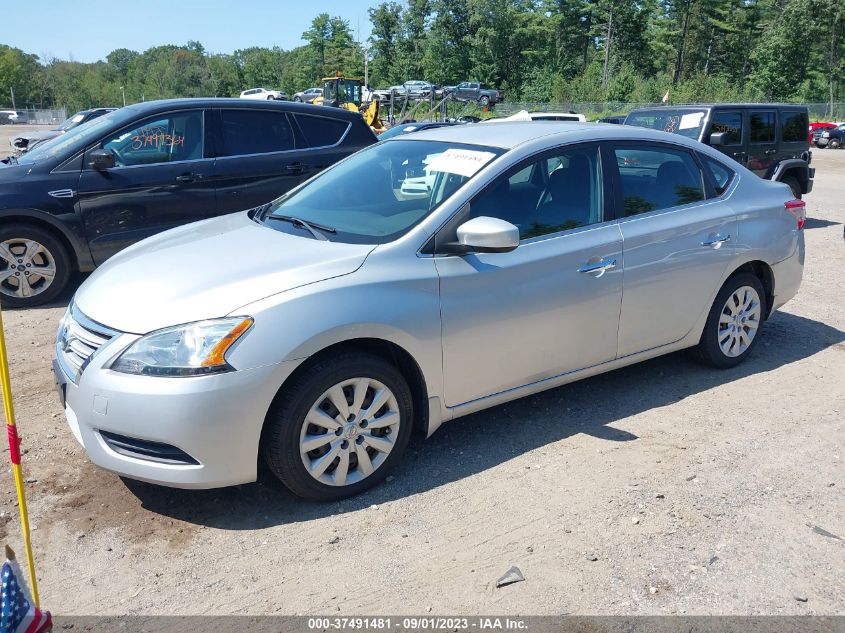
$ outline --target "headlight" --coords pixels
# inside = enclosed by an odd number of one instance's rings
[[[252,317],[234,317],[197,322],[164,329],[149,333],[136,341],[113,362],[111,370],[133,374],[156,376],[194,376],[233,370],[224,357],[232,346],[253,324]]]

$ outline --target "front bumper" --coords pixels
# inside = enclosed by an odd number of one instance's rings
[[[198,377],[170,378],[129,375],[103,368],[137,336],[121,335],[104,346],[80,375],[76,384],[57,362],[54,367],[60,392],[64,395],[66,417],[72,432],[94,464],[130,478],[179,488],[213,488],[250,482],[256,480],[259,440],[266,414],[280,386],[299,363],[292,361],[250,369]],[[113,435],[139,440],[138,445],[157,443],[178,449],[192,458],[188,463],[170,463],[149,457],[149,453],[127,451],[114,445]]]

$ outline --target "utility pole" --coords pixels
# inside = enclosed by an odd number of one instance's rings
[[[364,80],[364,84],[365,88],[369,86],[368,77],[368,68],[369,50],[369,46],[363,47],[364,53],[364,63],[365,67]]]
[[[13,87],[10,86],[10,90],[12,103],[12,110],[16,110],[15,98],[14,91]]]
[[[123,104],[124,108],[126,106],[125,91],[124,86],[120,86],[120,90],[122,95]]]

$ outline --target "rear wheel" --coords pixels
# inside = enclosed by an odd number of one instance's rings
[[[788,185],[791,188],[794,199],[801,199],[802,193],[800,185],[798,181],[795,177],[791,176],[786,176],[781,182]]]
[[[293,100],[295,102],[302,102],[302,101],[301,97],[297,96],[295,96]]]
[[[839,148],[841,144],[839,140],[834,138],[830,140],[828,146],[832,149],[837,149]]]
[[[482,95],[479,100],[479,104],[483,107],[484,107],[488,106],[490,102],[490,98],[486,95]]]
[[[60,240],[48,231],[36,226],[25,224],[11,224],[0,229],[0,300],[5,307],[28,307],[44,304],[54,299],[66,286],[70,276],[71,261],[67,250]]]
[[[400,460],[410,438],[412,430],[413,409],[410,389],[399,371],[380,357],[359,353],[341,353],[335,356],[328,356],[309,367],[284,388],[284,394],[269,415],[262,441],[262,453],[270,469],[296,495],[319,500],[337,500],[362,492],[379,483]]]
[[[706,364],[718,368],[727,368],[732,367],[743,361],[757,343],[766,312],[765,294],[761,281],[752,273],[739,273],[728,279],[716,297],[710,311],[698,346],[692,350],[695,357]]]

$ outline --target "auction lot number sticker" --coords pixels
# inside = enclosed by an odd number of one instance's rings
[[[308,629],[313,631],[354,630],[436,631],[479,630],[511,630],[518,631],[527,629],[527,623],[520,618],[500,617],[472,617],[408,616],[404,617],[318,617],[308,618]]]

